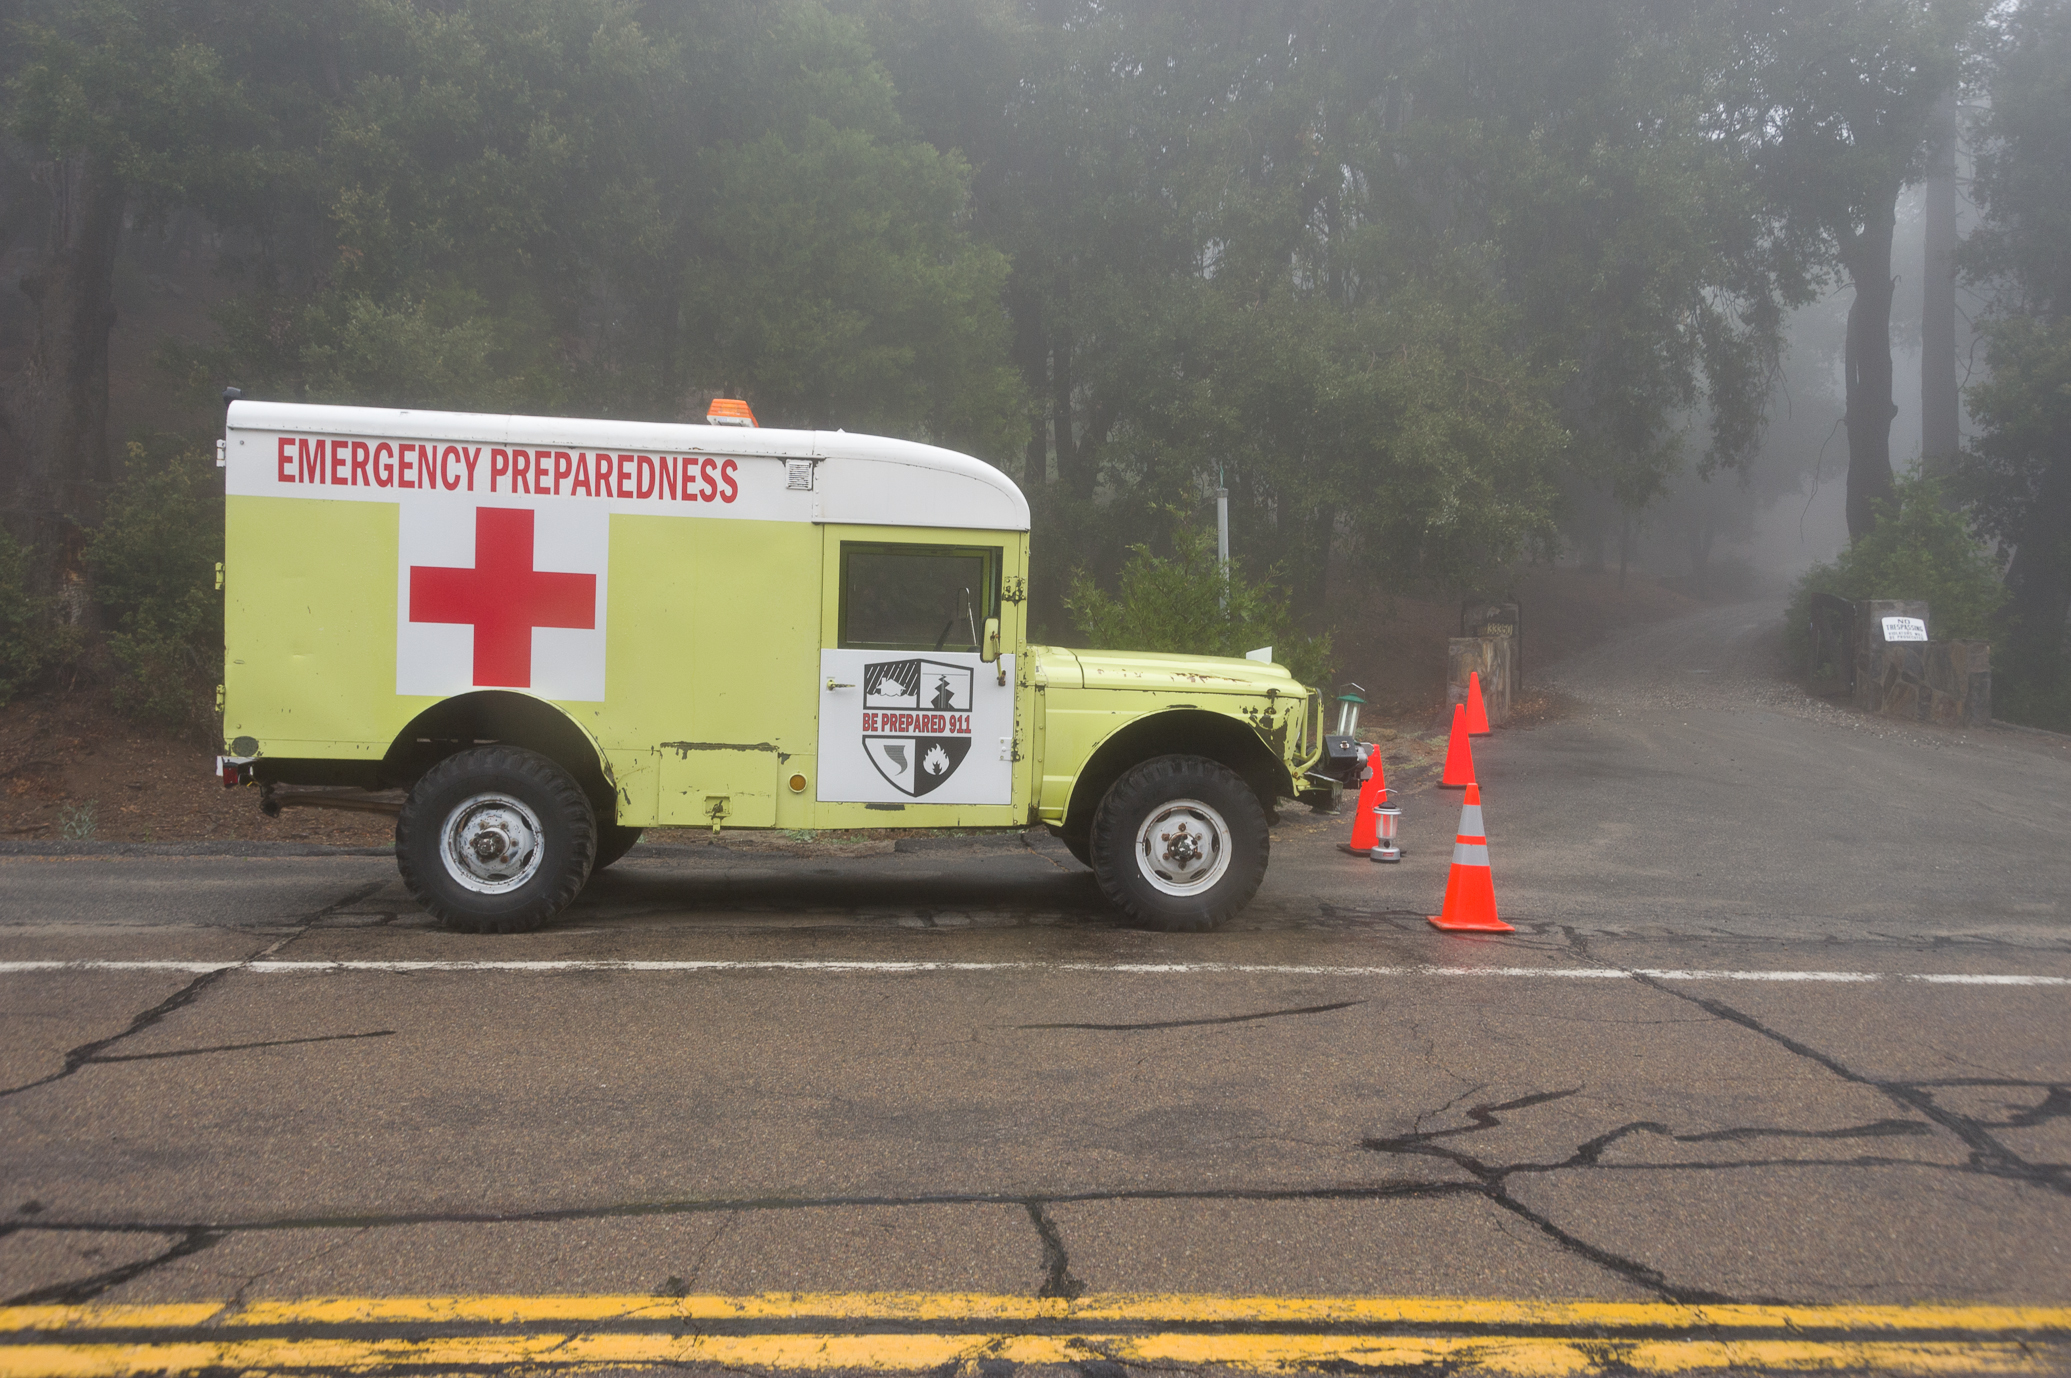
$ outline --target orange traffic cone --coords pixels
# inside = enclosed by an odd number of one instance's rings
[[[1452,727],[1443,774],[1440,782],[1441,787],[1458,788],[1471,786],[1476,783],[1475,769],[1466,726],[1464,705],[1455,705]]]
[[[1429,917],[1428,922],[1442,931],[1487,932],[1515,932],[1513,927],[1501,921],[1496,910],[1488,850],[1477,785],[1468,784],[1441,915]]]
[[[1368,747],[1367,766],[1363,774],[1357,803],[1351,840],[1348,844],[1341,844],[1342,849],[1351,854],[1368,854],[1378,841],[1378,821],[1374,810],[1386,786],[1378,745]]]
[[[1470,684],[1465,706],[1465,716],[1469,735],[1492,736],[1492,730],[1486,711],[1477,671],[1470,671]]]

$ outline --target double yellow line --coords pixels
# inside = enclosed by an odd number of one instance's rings
[[[1379,1369],[1445,1364],[1451,1371],[1540,1376],[1626,1372],[1678,1374],[1727,1369],[1927,1374],[2071,1372],[2071,1306],[1757,1306],[1407,1298],[1307,1298],[1113,1294],[1067,1300],[952,1293],[842,1293],[664,1298],[633,1296],[331,1297],[278,1302],[0,1307],[0,1378],[95,1378],[224,1370],[247,1374],[382,1373],[466,1368],[574,1371],[699,1363],[766,1370],[945,1371],[989,1360],[1063,1366],[1096,1361],[1274,1371],[1350,1365]]]

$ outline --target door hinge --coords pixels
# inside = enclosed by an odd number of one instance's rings
[[[1016,604],[1023,602],[1026,596],[1025,581],[1020,575],[1009,575],[1002,581],[1002,597],[1004,601]]]

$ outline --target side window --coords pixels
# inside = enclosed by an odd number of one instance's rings
[[[849,649],[977,652],[986,619],[999,615],[1001,548],[846,542],[842,543],[839,647]]]

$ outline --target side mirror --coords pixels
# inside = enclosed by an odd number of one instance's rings
[[[990,664],[998,660],[1001,654],[1001,623],[998,617],[990,617],[985,620],[980,649],[981,662]]]

